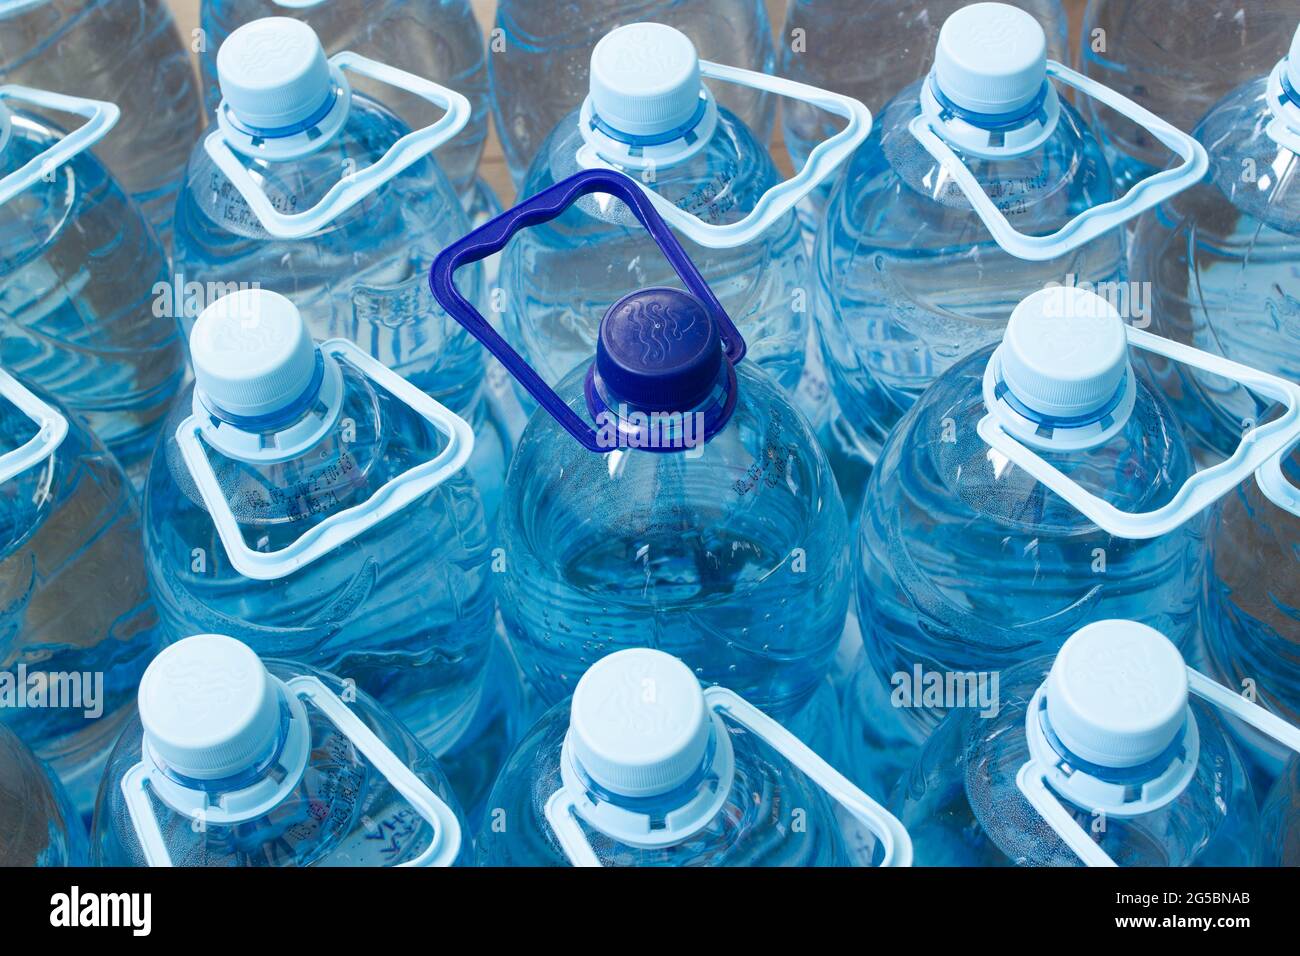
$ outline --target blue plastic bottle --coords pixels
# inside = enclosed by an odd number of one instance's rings
[[[1026,295],[1049,284],[1074,284],[1101,292],[1133,320],[1143,320],[1148,299],[1133,296],[1124,284],[1124,224],[1164,194],[1192,185],[1204,172],[1204,155],[1189,138],[1148,115],[1142,120],[1185,153],[1183,165],[1121,199],[1095,136],[1057,88],[1060,83],[1138,115],[1135,107],[1048,58],[1044,30],[1028,13],[1005,4],[976,3],[955,12],[940,29],[934,68],[926,79],[905,88],[884,109],[870,138],[850,162],[826,211],[815,249],[817,322],[829,381],[839,414],[832,414],[825,440],[845,499],[855,505],[889,431],[932,381],[968,355],[998,341],[1010,311]]]
[[[1194,471],[1193,459],[1170,407],[1133,374],[1123,324],[1117,312],[1095,294],[1060,286],[1031,295],[1012,312],[1001,347],[982,349],[941,376],[904,417],[887,443],[867,488],[856,545],[858,614],[865,648],[845,700],[849,745],[857,753],[859,781],[870,790],[892,786],[947,708],[964,704],[985,710],[991,680],[1007,666],[1053,653],[1080,624],[1106,616],[1150,623],[1185,650],[1192,636],[1203,571],[1203,518],[1195,516],[1163,536],[1132,540],[1104,529],[1024,469],[989,447],[979,427],[986,414],[1006,422],[1050,464],[1111,506],[1139,513],[1167,506]]]
[[[1233,89],[1270,70],[1286,52],[1288,39],[1295,27],[1295,9],[1290,4],[1274,2],[1243,3],[1238,0],[1163,0],[1159,4],[1134,0],[1088,0],[1080,38],[1081,72],[1116,90],[1182,129],[1191,129],[1218,100]],[[1161,143],[1136,125],[1106,109],[1090,105],[1084,114],[1102,141],[1121,192],[1132,183],[1166,166],[1170,156]]]
[[[1267,797],[1260,812],[1259,866],[1300,866],[1300,758],[1293,758]]]
[[[471,222],[500,210],[491,188],[475,174],[488,131],[490,111],[485,40],[468,0],[292,0],[203,0],[199,14],[206,44],[199,58],[208,112],[216,111],[222,97],[217,74],[216,52],[237,27],[262,17],[279,16],[298,18],[312,27],[329,55],[347,50],[381,61],[459,91],[469,99],[472,113],[464,130],[438,150],[437,160],[465,207]],[[428,125],[437,112],[421,98],[362,79],[355,87],[373,99],[390,104],[411,129]]]
[[[394,717],[368,696],[334,675],[298,663],[261,659],[247,646],[225,635],[191,636],[163,650],[150,664],[139,687],[138,706],[114,749],[97,800],[92,840],[92,862],[105,866],[363,867],[451,865],[467,861],[470,841],[454,795],[436,761]]]
[[[1300,188],[1296,155],[1300,147],[1300,32],[1296,32],[1289,56],[1274,65],[1271,72],[1241,86],[1218,103],[1193,131],[1210,154],[1210,180],[1143,215],[1132,242],[1132,278],[1154,288],[1153,332],[1288,378],[1300,378]],[[1268,402],[1219,377],[1152,359],[1149,370],[1211,457],[1227,455],[1251,423],[1262,420]],[[1296,29],[1293,10],[1288,31]]]
[[[52,393],[72,411],[85,417],[133,475],[139,468],[141,480],[161,422],[186,372],[183,344],[165,292],[168,275],[166,255],[139,210],[88,149],[112,128],[119,111],[113,104],[38,90],[0,87],[0,364]],[[36,111],[78,112],[85,120],[70,134],[50,125]]]
[[[0,719],[58,773],[78,813],[89,814],[105,759],[125,720],[141,674],[161,644],[157,616],[147,590],[137,501],[117,461],[76,420],[47,397],[0,370]]]
[[[1003,672],[1000,708],[993,717],[966,710],[951,713],[939,726],[896,793],[892,805],[912,836],[918,866],[1052,866],[1117,864],[1123,866],[1234,866],[1255,864],[1259,820],[1250,782],[1212,704],[1259,710],[1186,666],[1179,651],[1157,631],[1131,621],[1105,620],[1088,625],[1072,635],[1053,659],[1028,662]]]
[[[27,747],[4,726],[0,724],[0,867],[57,866],[84,866],[87,859],[87,844],[83,823],[62,787]]]
[[[122,110],[122,123],[94,150],[152,223],[165,248],[170,244],[171,221],[190,146],[203,127],[202,109],[190,59],[165,0],[118,2],[111,0],[0,0],[0,81],[62,92],[82,92],[116,103]]]
[[[494,513],[510,452],[509,438],[487,399],[481,351],[430,299],[425,278],[435,253],[470,228],[456,194],[430,153],[448,140],[469,120],[469,103],[457,93],[416,76],[354,54],[340,53],[328,61],[312,29],[300,21],[274,16],[236,28],[216,55],[223,96],[215,126],[195,147],[176,215],[176,281],[188,290],[183,318],[187,331],[202,308],[226,292],[256,284],[292,298],[318,339],[345,337],[473,424],[478,439],[472,469],[490,516]],[[432,125],[413,132],[382,104],[350,89],[357,78],[403,88],[448,111]],[[482,277],[469,277],[477,297]]]
[[[783,720],[808,702],[827,676],[843,624],[849,589],[846,518],[826,461],[803,418],[768,374],[746,362],[744,341],[645,193],[620,173],[592,169],[530,198],[442,252],[431,280],[439,302],[493,352],[542,406],[525,429],[507,481],[498,530],[505,547],[496,581],[503,620],[526,678],[548,704],[568,696],[592,662],[618,649],[650,646],[680,656],[704,682],[729,686]],[[586,195],[626,202],[676,270],[686,290],[643,288],[616,301],[601,322],[595,363],[575,370],[553,392],[455,288],[454,271],[500,250],[521,228],[554,220]]]
[[[146,541],[150,582],[171,641],[196,633],[227,633],[267,656],[286,657],[328,670],[378,698],[438,757],[468,748],[500,758],[513,741],[490,731],[500,725],[475,719],[502,689],[488,680],[494,616],[488,540],[481,497],[465,468],[474,439],[468,425],[344,339],[316,345],[294,304],[267,290],[247,290],[221,298],[202,314],[189,341],[197,380],[170,417],[146,485]],[[464,804],[474,806],[491,781],[471,768],[464,779],[447,766]]]
[[[793,203],[780,213],[765,204],[782,179],[761,140],[736,115],[718,105],[714,92],[745,82],[771,83],[772,78],[726,75],[704,83],[696,50],[686,34],[660,23],[635,23],[613,30],[599,41],[591,55],[590,92],[580,107],[560,120],[542,145],[520,190],[523,196],[535,195],[586,167],[604,166],[626,172],[674,207],[665,212],[686,239],[687,252],[752,345],[750,356],[792,392],[800,380],[808,328],[810,276]],[[500,270],[504,302],[493,304],[511,341],[552,387],[594,355],[599,318],[627,288],[677,284],[673,273],[623,204],[595,197],[584,199],[553,223],[525,234],[505,249]],[[863,106],[854,103],[864,116],[856,142],[865,137],[870,120]],[[745,220],[764,224],[744,235],[734,233]],[[838,163],[829,162],[816,172],[820,182]]]
[[[728,690],[715,686],[704,691],[689,667],[668,653],[644,648],[619,651],[595,662],[578,683],[571,701],[553,707],[523,739],[493,789],[485,822],[475,843],[480,866],[847,866],[852,862],[832,809],[835,804],[861,818],[882,843],[876,856],[887,865],[908,865],[911,851],[907,834],[892,817],[775,722]]]
[[[764,0],[644,0],[632,10],[600,0],[565,2],[558,0],[505,0],[497,4],[496,29],[489,41],[488,65],[496,127],[514,182],[520,186],[548,136],[568,113],[578,108],[588,92],[586,70],[595,44],[610,31],[631,21],[652,21],[667,24],[687,35],[704,58],[770,74],[774,64],[770,25]],[[753,89],[733,86],[719,92],[721,103],[765,144],[770,137],[775,98]]]
[[[1289,723],[1300,723],[1300,677],[1294,664],[1300,651],[1300,516],[1270,506],[1256,481],[1247,481],[1225,498],[1212,517],[1207,537],[1209,578],[1204,591],[1201,616],[1208,670],[1226,685],[1251,692],[1260,704]],[[1247,727],[1231,724],[1258,790],[1265,790],[1282,769],[1288,755],[1273,742]],[[1291,453],[1283,470],[1290,483],[1300,482],[1300,453]]]
[[[884,103],[929,72],[942,22],[965,4],[965,0],[791,0],[780,39],[778,74],[801,82],[846,94],[874,106]],[[835,119],[810,104],[784,101],[781,114],[785,145],[795,168],[803,164],[814,146],[836,130]],[[1021,0],[1012,4],[1030,13],[1043,27],[1047,38],[1049,57],[1067,60],[1069,22],[1060,0]],[[821,186],[799,210],[806,229],[815,234],[834,182]]]

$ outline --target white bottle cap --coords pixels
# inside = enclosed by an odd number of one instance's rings
[[[1035,292],[1021,301],[1011,314],[998,355],[1002,377],[1014,398],[1038,414],[1062,419],[1084,416],[1104,409],[1121,386],[1129,366],[1127,336],[1122,319],[1112,305],[1095,293],[1073,286],[1056,286]]]
[[[202,780],[223,779],[255,767],[274,748],[280,726],[280,694],[261,660],[249,647],[230,637],[210,634],[190,637],[164,648],[147,667],[138,690],[138,704],[147,749],[168,767],[185,776]]]
[[[1059,739],[1070,751],[1087,762],[1110,768],[1132,767],[1154,759],[1173,743],[1186,721],[1188,698],[1188,673],[1180,652],[1165,636],[1147,625],[1127,620],[1105,620],[1088,625],[1073,634],[1059,650],[1047,681],[1045,695],[1048,721]]]
[[[305,23],[288,17],[271,17],[253,21],[235,29],[220,47],[217,56],[218,81],[224,100],[239,121],[246,126],[266,130],[285,128],[305,121],[319,111],[330,96],[332,81],[330,66],[316,33]]]
[[[940,91],[957,106],[975,112],[994,115],[1015,112],[1034,101],[1046,78],[1046,36],[1041,26],[1029,13],[1007,4],[983,2],[969,5],[953,13],[944,23],[940,31],[935,58],[934,77]]]
[[[315,344],[296,306],[288,298],[268,290],[250,289],[237,291],[212,302],[199,316],[191,334],[190,345],[197,387],[214,408],[245,418],[273,414],[300,398],[314,379],[316,361]]]
[[[595,783],[614,793],[631,798],[664,794],[685,783],[699,769],[707,753],[711,721],[700,684],[686,665],[670,654],[644,647],[615,652],[594,663],[578,682],[571,704],[570,739],[575,760]]]
[[[1287,65],[1287,77],[1293,89],[1300,91],[1300,28],[1297,28],[1289,50]]]
[[[600,119],[614,129],[632,136],[654,135],[670,131],[688,123],[697,110],[701,86],[698,55],[692,41],[680,31],[660,23],[636,23],[613,29],[597,43],[591,56],[589,92],[592,108]]]

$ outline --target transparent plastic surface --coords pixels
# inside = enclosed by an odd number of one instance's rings
[[[930,383],[965,356],[1001,339],[1009,315],[1022,298],[1052,283],[1094,284],[1102,294],[1124,277],[1123,230],[1114,230],[1068,254],[1040,262],[1021,261],[1001,249],[955,183],[908,129],[920,109],[921,83],[907,87],[881,113],[869,139],[848,164],[827,209],[815,246],[816,316],[829,383],[840,413],[830,424],[832,461],[842,488],[855,500],[890,430]],[[1059,121],[1046,141],[1026,154],[979,160],[952,148],[1016,230],[1035,235],[1052,233],[1084,210],[1114,198],[1110,174],[1099,145],[1072,107],[1062,100]]]
[[[171,806],[158,789],[150,789],[147,798],[174,866],[275,867],[328,866],[371,867],[394,866],[415,859],[430,845],[434,829],[325,714],[308,702],[304,706],[310,734],[309,754],[301,777],[265,812],[234,824],[204,819],[201,806]],[[456,797],[434,758],[402,724],[366,694],[327,673],[295,663],[266,660],[267,671],[284,682],[305,674],[322,681],[406,767],[456,814],[463,832],[459,863],[468,862],[469,841]],[[145,858],[122,789],[123,777],[142,760],[143,732],[138,714],[133,713],[112,753],[96,803],[91,842],[92,863],[102,866],[145,866]],[[223,793],[237,788],[214,785],[206,797],[210,806],[220,806]],[[239,779],[239,790],[253,786],[276,767]]]
[[[1259,866],[1300,866],[1300,757],[1293,757],[1265,800],[1260,810]]]
[[[86,836],[81,819],[62,787],[25,745],[6,728],[0,724],[0,867],[55,866],[86,866],[88,851]]]
[[[688,35],[702,59],[765,73],[773,73],[774,61],[770,25],[763,0],[639,0],[614,5],[602,0],[505,0],[497,4],[496,32],[489,42],[488,65],[495,123],[514,182],[520,186],[548,136],[566,115],[578,108],[588,92],[589,66],[593,47],[608,31],[625,24],[650,21],[667,24]],[[775,98],[751,89],[726,84],[717,89],[720,103],[737,114],[764,144],[770,139]]]
[[[39,0],[8,13],[0,12],[0,81],[107,100],[121,107],[121,119],[110,135],[94,148],[149,219],[165,246],[170,244],[171,222],[190,144],[197,138],[205,123],[190,58],[165,0]]]
[[[255,582],[234,571],[175,441],[175,430],[189,413],[191,398],[187,393],[171,416],[151,468],[145,499],[148,572],[170,641],[197,633],[219,633],[241,640],[261,655],[297,660],[327,669],[377,697],[438,756],[462,743],[482,698],[493,636],[493,605],[489,568],[491,557],[482,501],[471,477],[463,470],[400,511],[295,572],[276,579]],[[429,421],[342,362],[343,394],[339,417],[314,446],[279,464],[253,464],[228,458],[205,443],[204,449],[247,544],[255,550],[278,550],[330,516],[371,498],[390,479],[436,455],[445,440]]]
[[[297,305],[316,340],[345,337],[471,423],[477,439],[471,467],[490,514],[494,513],[510,452],[510,438],[485,395],[483,354],[470,335],[436,305],[428,287],[428,271],[436,253],[469,230],[466,215],[434,156],[415,163],[321,229],[300,239],[282,240],[271,237],[200,142],[194,148],[176,218],[176,270],[202,294],[202,301],[186,300],[183,321],[187,334],[202,308],[226,292],[255,285],[281,293]],[[354,93],[347,122],[329,143],[304,157],[276,162],[236,155],[278,210],[288,212],[313,207],[344,172],[371,166],[409,129],[392,113],[375,101]],[[482,295],[482,270],[467,270],[460,287],[475,301]]]
[[[941,26],[951,14],[968,4],[966,0],[793,0],[787,6],[784,26],[778,42],[778,75],[851,96],[875,109],[930,72]],[[840,119],[807,104],[784,99],[781,114],[785,144],[795,169],[801,166],[814,146],[844,125]],[[1020,0],[1011,4],[1033,15],[1046,32],[1048,57],[1068,63],[1068,20],[1060,0]],[[817,189],[800,208],[805,226],[815,233],[834,181]]]
[[[438,162],[463,202],[476,192],[476,170],[487,135],[490,111],[485,40],[468,0],[319,0],[315,3],[287,5],[275,0],[203,0],[199,18],[208,40],[199,60],[207,111],[214,112],[221,98],[216,71],[216,56],[222,42],[240,25],[265,17],[291,17],[306,22],[316,32],[328,57],[345,49],[436,82],[467,96],[472,107],[469,123],[459,135],[436,151]],[[350,77],[356,90],[390,104],[409,128],[428,126],[440,113],[426,101],[414,95],[384,87],[364,77]]]
[[[1081,33],[1080,64],[1083,73],[1133,100],[1181,130],[1191,130],[1220,98],[1241,84],[1268,73],[1286,53],[1298,19],[1293,4],[1234,0],[1162,0],[1158,4],[1136,0],[1089,0]],[[1101,139],[1122,191],[1136,181],[1165,167],[1171,159],[1168,150],[1145,130],[1102,105],[1089,104],[1087,116]]]
[[[986,412],[980,383],[992,350],[985,348],[946,372],[899,423],[867,488],[856,541],[857,608],[865,646],[844,707],[863,789],[887,792],[947,708],[963,703],[947,692],[934,699],[925,691],[934,674],[946,688],[954,674],[984,675],[985,687],[1009,665],[1054,652],[1079,626],[1098,619],[1130,619],[1151,625],[1184,649],[1192,637],[1203,570],[1204,518],[1195,518],[1165,536],[1136,542],[1111,536],[985,444],[976,434],[976,423]],[[1124,427],[1105,444],[1087,451],[1042,453],[1042,457],[1090,491],[1117,507],[1143,511],[1165,504],[1195,469],[1174,412],[1159,397],[1139,382],[1136,406]]]
[[[1003,673],[1000,710],[991,718],[968,710],[952,712],[938,727],[908,774],[900,781],[891,805],[912,836],[917,866],[1078,866],[1083,864],[1026,799],[1016,784],[1017,773],[1030,757],[1024,730],[1027,706],[1051,667],[1051,660],[1037,660]],[[1194,774],[1184,791],[1165,807],[1135,816],[1099,815],[1095,809],[1058,799],[1079,824],[1119,866],[1253,866],[1259,821],[1252,789],[1239,757],[1210,705],[1194,697],[1189,706],[1199,734],[1199,754]]]
[[[571,369],[592,359],[600,321],[609,307],[631,290],[659,286],[683,287],[676,273],[624,203],[603,193],[583,197],[557,219],[520,233],[502,252],[502,323],[508,339],[551,386],[559,382]],[[809,266],[795,213],[789,212],[763,233],[760,239],[732,249],[711,249],[682,238],[683,247],[749,344],[748,358],[770,371],[787,390],[794,391],[802,371],[807,327]],[[653,190],[710,224],[740,221],[754,206],[762,194],[783,179],[762,144],[737,117],[723,109],[710,141],[689,159],[654,170]],[[577,154],[583,143],[576,112],[566,116],[547,139],[522,188],[522,195],[533,195],[581,170]],[[522,403],[532,409],[533,401],[519,388]],[[635,178],[637,170],[623,170]]]
[[[1208,578],[1203,600],[1202,625],[1208,667],[1224,685],[1254,694],[1255,702],[1293,724],[1300,723],[1300,599],[1300,518],[1269,503],[1252,479],[1224,498],[1212,518],[1208,534]],[[1236,722],[1228,724],[1234,730],[1257,783],[1275,777],[1292,754],[1272,740]],[[1293,453],[1284,465],[1284,474],[1292,483],[1300,479],[1300,453]]]
[[[1274,117],[1268,103],[1268,79],[1263,75],[1226,96],[1195,129],[1193,134],[1206,146],[1211,163],[1209,179],[1145,214],[1138,222],[1132,249],[1132,279],[1153,289],[1152,332],[1289,379],[1300,379],[1300,165],[1294,152],[1274,140],[1267,131]],[[1211,455],[1230,455],[1246,428],[1263,420],[1264,403],[1239,385],[1210,374],[1153,357],[1146,363],[1152,376]]]
[[[165,253],[139,211],[96,157],[83,152],[0,206],[0,365],[49,391],[74,412],[84,417],[130,471],[144,473],[161,421],[185,376],[185,353],[177,322],[169,309],[158,309],[158,284],[170,280]],[[0,152],[0,177],[16,171],[64,137],[64,131],[31,114],[14,113],[10,140]],[[122,135],[119,125],[107,140]]]
[[[603,456],[586,451],[542,410],[531,419],[512,465],[500,518],[501,539],[510,542],[504,571],[496,580],[503,619],[526,679],[548,704],[567,696],[591,663],[616,649],[650,646],[678,656],[705,682],[725,685],[781,721],[811,698],[831,668],[849,597],[848,534],[844,511],[829,468],[806,423],[769,376],[745,362],[737,368],[739,398],[732,420],[700,449],[679,454],[620,448]],[[572,408],[586,415],[580,370],[561,384],[560,393]]]
[[[726,802],[703,829],[682,842],[651,850],[621,843],[582,823],[584,833],[603,866],[846,866],[851,863],[830,804],[819,789],[764,742],[734,723],[726,722],[735,756],[735,776]],[[503,770],[489,798],[487,815],[476,841],[476,863],[488,866],[566,866],[570,864],[544,815],[546,802],[561,787],[560,752],[570,720],[567,700],[549,710],[520,743]]]
[[[48,460],[0,485],[0,672],[5,690],[0,719],[60,775],[77,811],[89,813],[106,757],[124,723],[144,669],[162,645],[158,618],[147,588],[138,505],[125,475],[111,455],[73,418],[66,437]],[[0,399],[0,453],[22,445],[36,433],[34,423],[6,399]]]

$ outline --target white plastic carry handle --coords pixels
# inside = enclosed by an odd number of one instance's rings
[[[1272,458],[1256,471],[1256,480],[1261,490],[1270,501],[1300,518],[1300,490],[1288,480],[1283,471],[1283,464],[1294,449],[1293,445]]]
[[[854,785],[779,723],[732,691],[722,687],[711,687],[703,690],[706,705],[712,710],[733,720],[754,734],[780,753],[835,801],[861,821],[881,841],[882,857],[881,866],[894,867],[911,866],[912,846],[910,837],[900,821],[860,789]],[[579,823],[576,800],[565,788],[553,793],[545,806],[545,815],[565,854],[575,867],[601,866]]]
[[[1047,785],[1045,770],[1031,759],[1022,766],[1017,774],[1017,786],[1029,802],[1075,854],[1088,866],[1117,866],[1114,861],[1082,828]],[[1193,668],[1187,667],[1188,689],[1198,696],[1241,720],[1294,751],[1300,753],[1300,730],[1256,704],[1249,701]]]
[[[34,184],[46,174],[100,141],[116,124],[120,116],[120,109],[114,103],[61,94],[17,85],[2,85],[0,89],[0,101],[20,102],[46,109],[83,116],[86,122],[16,170],[0,179],[0,206]]]
[[[728,716],[752,732],[784,756],[798,769],[824,790],[828,796],[860,820],[867,829],[880,840],[883,856],[880,865],[886,867],[905,867],[911,865],[913,853],[911,839],[901,822],[882,806],[847,779],[779,723],[729,689],[711,686],[704,691],[706,701],[712,709]]]
[[[275,238],[286,239],[300,238],[318,230],[412,165],[458,134],[469,120],[470,104],[460,93],[405,71],[383,64],[349,51],[334,54],[329,62],[340,69],[355,72],[414,94],[447,111],[431,125],[403,135],[373,164],[343,177],[331,187],[315,206],[294,214],[285,214],[278,211],[229,146],[221,129],[212,131],[204,141],[206,151],[247,203],[265,230]]]
[[[354,712],[316,677],[300,676],[287,681],[286,687],[297,697],[316,706],[434,830],[429,846],[417,857],[399,865],[407,867],[450,866],[459,854],[462,838],[459,821],[449,806],[427,787],[360,719]],[[132,767],[123,777],[121,786],[130,818],[147,865],[153,867],[171,867],[173,863],[150,802],[150,768],[142,762]]]
[[[1188,479],[1167,504],[1150,512],[1138,513],[1118,509],[1078,484],[1006,431],[992,411],[979,420],[976,430],[984,442],[1057,494],[1103,530],[1118,537],[1136,540],[1156,537],[1172,531],[1219,499],[1300,439],[1300,385],[1218,356],[1127,326],[1128,344],[1231,380],[1284,405],[1286,410],[1275,420],[1248,430],[1234,453],[1227,460],[1200,471]]]
[[[1203,145],[1126,97],[1053,60],[1047,60],[1047,75],[1101,102],[1140,125],[1184,160],[1178,166],[1160,171],[1133,185],[1124,196],[1085,210],[1052,235],[1030,236],[1015,229],[934,126],[934,118],[923,112],[912,120],[909,130],[954,180],[1002,249],[1014,257],[1031,261],[1048,260],[1068,253],[1105,232],[1124,223],[1200,181],[1208,169],[1208,157]]]
[[[0,396],[12,403],[38,426],[37,433],[22,445],[0,455],[0,485],[48,460],[58,448],[66,437],[69,428],[67,419],[56,409],[36,396],[5,370],[0,369]]]
[[[249,548],[203,447],[204,420],[191,414],[177,428],[176,439],[187,467],[208,510],[231,564],[241,574],[256,581],[283,578],[358,536],[446,481],[467,463],[473,451],[474,435],[469,424],[346,339],[333,339],[319,345],[323,353],[347,362],[431,423],[447,440],[447,446],[433,459],[413,467],[386,482],[365,502],[335,513],[306,531],[301,537],[277,551],[263,553]]]
[[[787,79],[701,59],[699,66],[701,77],[747,87],[803,101],[847,120],[846,127],[815,146],[802,167],[794,176],[768,189],[743,219],[727,224],[711,224],[677,206],[633,176],[667,222],[694,242],[708,248],[734,248],[754,240],[806,196],[830,177],[867,137],[872,129],[872,115],[865,105],[853,98]],[[579,151],[579,164],[588,167],[612,168],[589,145]]]

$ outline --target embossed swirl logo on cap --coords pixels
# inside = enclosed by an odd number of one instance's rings
[[[680,713],[683,709],[668,691],[671,681],[661,679],[656,667],[640,667],[635,670],[626,669],[620,674],[617,686],[611,687],[597,705],[601,726],[613,737],[632,735],[648,738],[670,737],[682,731],[683,723]]]
[[[251,686],[256,686],[252,662],[232,662],[227,655],[195,655],[192,650],[183,657],[166,662],[153,685],[152,697],[155,704],[165,704],[173,715],[183,713],[189,719],[213,719],[228,709],[230,704],[246,697]]]
[[[1114,638],[1081,653],[1078,649],[1069,656],[1065,678],[1067,683],[1086,685],[1091,695],[1103,697],[1108,706],[1127,714],[1137,716],[1161,712],[1169,705],[1170,687],[1158,679],[1160,664],[1151,641],[1140,636],[1126,636],[1121,638]]]
[[[630,334],[622,339],[625,345],[634,342],[641,346],[640,360],[645,363],[660,363],[676,351],[673,345],[680,343],[703,344],[708,338],[709,330],[706,318],[702,311],[690,303],[674,305],[658,297],[651,299],[631,299],[622,305],[617,319]]]
[[[602,52],[601,65],[603,71],[609,71],[627,76],[645,76],[658,78],[660,74],[679,71],[684,65],[689,63],[689,53],[685,45],[676,36],[660,31],[629,31],[629,34],[619,37],[617,41],[606,46]]]
[[[305,35],[297,30],[287,30],[277,24],[246,26],[238,46],[233,50],[239,69],[246,77],[258,80],[271,80],[283,73],[287,64],[294,60],[300,60],[311,51]]]
[[[964,26],[969,42],[979,46],[989,53],[1016,54],[1019,50],[1020,42],[1024,35],[1023,24],[1023,14],[1018,10],[1006,7],[989,11],[980,11],[978,18],[972,17]]]
[[[206,345],[213,351],[223,353],[255,354],[277,349],[289,342],[292,330],[285,322],[267,321],[259,314],[261,310],[254,306],[250,308],[220,309],[214,322],[207,325]]]

